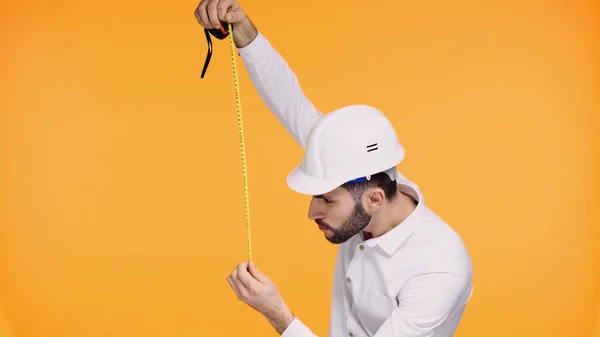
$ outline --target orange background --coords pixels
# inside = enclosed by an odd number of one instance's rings
[[[207,48],[203,32],[193,16],[196,1],[31,1],[3,0],[0,12],[1,73],[0,160],[0,291],[5,327],[20,337],[275,336],[274,331],[261,316],[236,299],[225,278],[246,255],[246,237],[238,136],[228,41],[214,41],[213,59],[205,79],[199,79]],[[408,152],[400,171],[421,186],[428,204],[462,235],[475,263],[474,293],[456,337],[573,337],[594,335],[600,307],[600,264],[598,171],[600,11],[595,1],[470,1],[280,2],[248,1],[241,4],[297,74],[308,97],[324,112],[352,103],[372,104],[388,114]],[[336,247],[328,244],[307,216],[309,198],[291,192],[285,184],[285,176],[301,159],[301,150],[261,102],[239,60],[250,186],[253,254],[258,266],[275,281],[291,309],[321,337],[327,333],[331,279]]]

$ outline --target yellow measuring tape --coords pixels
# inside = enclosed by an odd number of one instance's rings
[[[235,54],[236,48],[233,37],[233,31],[231,23],[228,23],[229,36],[232,62],[234,87],[236,96],[237,113],[238,121],[238,126],[240,137],[242,171],[244,182],[244,193],[246,217],[247,239],[248,261],[252,261],[251,231],[250,224],[250,206],[249,199],[248,178],[246,164],[245,146],[243,124],[240,96],[239,82],[238,78],[236,58]]]

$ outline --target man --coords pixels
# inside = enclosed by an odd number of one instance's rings
[[[220,21],[232,23],[234,41],[251,79],[261,98],[305,152],[302,163],[292,171],[287,180],[288,186],[297,192],[313,196],[309,210],[309,217],[316,222],[330,243],[340,244],[335,266],[329,337],[423,337],[427,336],[448,337],[454,334],[472,292],[472,267],[470,258],[458,234],[426,206],[419,188],[399,173],[395,167],[403,160],[404,152],[389,121],[375,108],[363,105],[351,105],[323,115],[306,98],[295,75],[284,60],[253,24],[235,0],[201,0],[195,12],[196,19],[205,28],[220,28]],[[239,299],[261,313],[283,337],[304,337],[315,336],[311,329],[292,313],[280,295],[274,283],[251,262],[240,263],[226,279]]]

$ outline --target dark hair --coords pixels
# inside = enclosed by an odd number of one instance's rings
[[[391,200],[395,198],[397,194],[397,185],[396,181],[391,180],[389,176],[384,172],[379,172],[379,173],[372,175],[369,180],[362,182],[352,182],[341,185],[341,187],[347,190],[352,195],[356,202],[359,202],[362,195],[366,190],[372,187],[378,187],[383,189],[386,199]]]

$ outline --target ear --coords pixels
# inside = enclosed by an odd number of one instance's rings
[[[364,196],[365,209],[371,212],[375,211],[380,208],[383,204],[385,200],[385,195],[384,190],[380,188],[375,187],[367,190]]]

